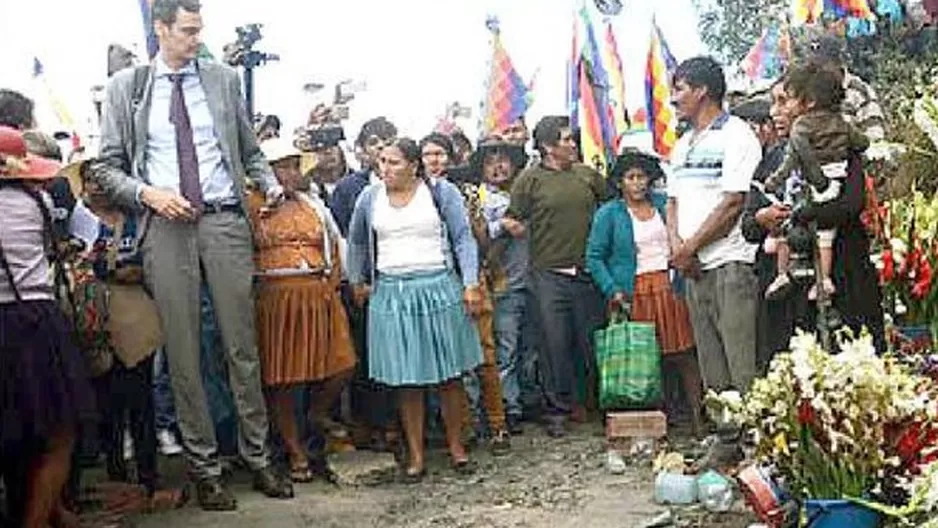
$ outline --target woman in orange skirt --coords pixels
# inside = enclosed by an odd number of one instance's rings
[[[669,266],[669,243],[665,220],[666,196],[653,191],[655,181],[665,176],[658,161],[652,156],[637,152],[627,152],[618,158],[609,178],[610,183],[616,186],[622,198],[608,203],[599,209],[595,215],[587,248],[587,268],[613,308],[629,308],[632,321],[651,322],[655,325],[665,371],[679,373],[688,401],[695,433],[700,430],[700,411],[702,388],[698,365],[695,357],[693,334],[687,307],[681,296],[682,282]]]
[[[301,191],[300,154],[287,139],[272,139],[261,145],[287,198],[283,204],[270,210],[264,208],[265,198],[254,192],[249,198],[249,211],[257,247],[256,262],[260,278],[257,302],[258,334],[263,383],[270,390],[270,407],[290,461],[292,479],[298,482],[310,481],[312,477],[306,453],[299,436],[293,389],[301,385],[313,385],[309,414],[312,425],[325,434],[336,432],[328,414],[352,374],[356,359],[350,335],[347,318],[338,290],[341,278],[341,236],[327,208],[318,198]]]

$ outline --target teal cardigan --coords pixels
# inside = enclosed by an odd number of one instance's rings
[[[632,217],[629,213],[623,200],[619,199],[606,203],[595,213],[586,249],[586,265],[594,281],[607,299],[619,292],[625,292],[630,298],[633,294],[635,277],[637,268],[637,253],[634,240]],[[660,193],[652,193],[651,198],[652,204],[658,211],[662,219],[666,222],[666,207],[667,197]],[[672,284],[676,292],[682,292],[682,280],[675,274]]]

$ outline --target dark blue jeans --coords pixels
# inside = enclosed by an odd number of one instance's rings
[[[497,363],[501,379],[506,415],[520,418],[523,410],[522,392],[533,380],[536,368],[535,358],[526,353],[535,350],[526,346],[522,339],[522,332],[527,321],[528,303],[528,292],[523,288],[502,293],[495,297],[494,327]]]
[[[603,323],[604,309],[602,296],[588,275],[582,274],[571,276],[551,271],[532,271],[531,284],[537,308],[540,325],[539,364],[547,413],[554,416],[567,416],[575,403],[586,403],[577,401],[577,396],[595,364],[592,340],[593,332]],[[582,380],[578,380],[577,372],[587,373]]]
[[[167,361],[163,350],[159,349],[154,353],[153,368],[153,393],[156,429],[159,431],[175,429],[177,424],[172,390],[170,384],[170,378]]]

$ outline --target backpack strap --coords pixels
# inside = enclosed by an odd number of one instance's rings
[[[146,87],[150,72],[150,65],[143,65],[135,67],[132,84],[132,108],[136,109],[143,100]]]
[[[22,299],[14,280],[11,268],[3,250],[2,242],[0,242],[0,263],[5,274],[6,274],[8,283],[14,295],[15,300],[19,303]]]
[[[136,122],[135,115],[143,101],[149,78],[151,69],[150,65],[142,65],[134,68],[132,83],[132,94],[129,117],[130,139],[132,146],[136,135],[135,124]],[[133,159],[128,159],[124,168],[128,174],[133,175]]]

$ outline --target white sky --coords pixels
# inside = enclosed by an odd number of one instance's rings
[[[304,121],[313,101],[300,90],[303,84],[312,80],[334,82],[347,77],[366,80],[369,89],[353,102],[346,134],[353,137],[362,121],[377,115],[387,115],[407,134],[420,137],[432,127],[448,102],[457,101],[473,108],[474,116],[464,127],[474,130],[491,50],[485,20],[490,13],[500,19],[504,44],[525,80],[538,71],[534,106],[530,111],[529,122],[546,113],[565,113],[566,62],[571,50],[572,15],[580,0],[202,0],[205,25],[203,37],[212,52],[220,59],[222,46],[235,38],[234,27],[251,22],[264,23],[263,38],[257,49],[281,55],[281,61],[260,68],[256,76],[258,111],[279,114],[290,128]],[[143,51],[143,32],[137,0],[0,0],[0,86],[31,92],[32,56],[42,60],[49,81],[82,125],[91,113],[90,87],[106,80],[106,47],[113,41]],[[643,104],[643,71],[653,11],[678,61],[702,51],[691,0],[625,0],[625,10],[613,21],[625,67],[630,111]],[[48,123],[39,112],[40,126],[53,126]]]

